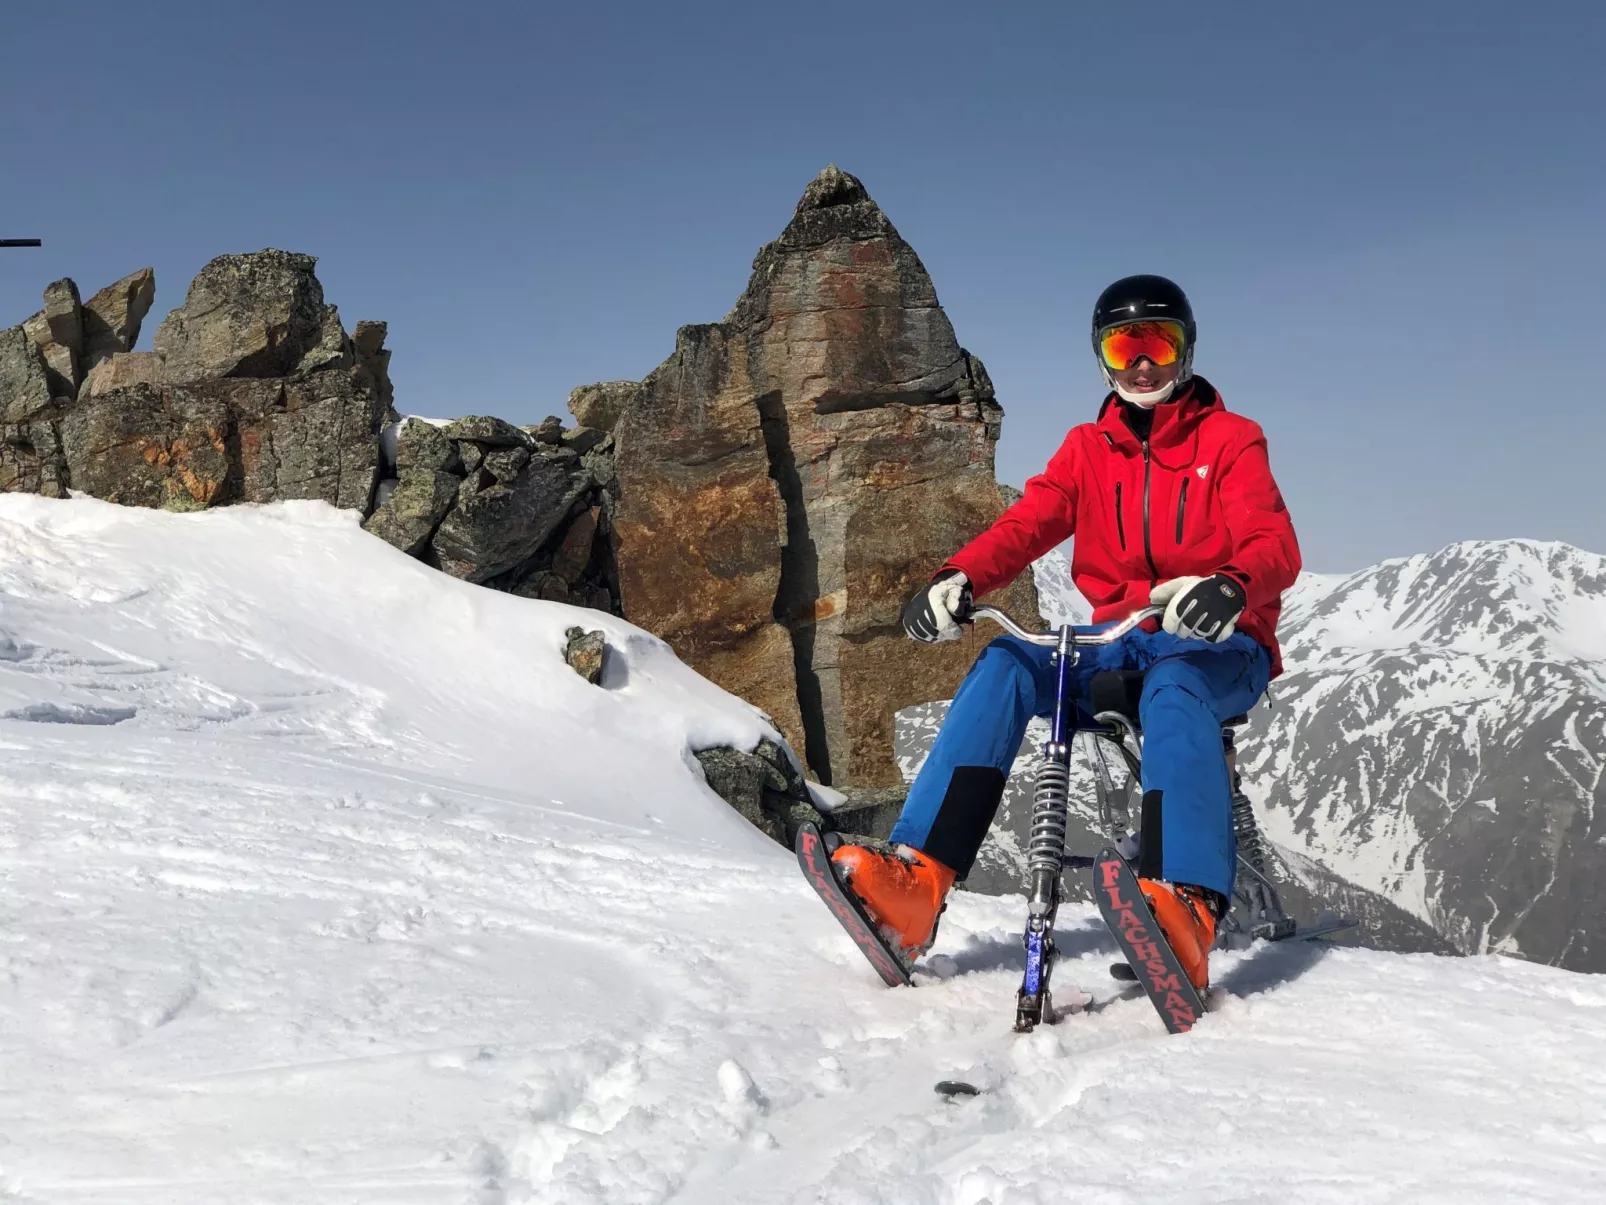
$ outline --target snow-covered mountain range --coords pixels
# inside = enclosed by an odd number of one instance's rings
[[[1262,947],[1215,957],[1211,1012],[1189,1036],[1168,1038],[1150,1006],[1107,976],[1113,946],[1095,911],[1069,905],[1058,918],[1060,1024],[1023,1036],[1009,1032],[1021,970],[1022,898],[961,893],[913,990],[887,990],[798,875],[794,860],[707,789],[693,751],[774,736],[755,710],[694,674],[658,639],[610,615],[480,589],[433,571],[361,531],[353,514],[308,502],[184,514],[0,495],[0,1200],[9,1205],[1039,1205],[1057,1201],[1593,1201],[1606,1174],[1604,981],[1510,959],[1405,957],[1368,950]],[[609,658],[595,686],[564,664],[565,631],[574,624],[605,632]],[[987,1093],[945,1104],[931,1084],[958,1075]]]
[[[1389,948],[1500,952],[1581,970],[1606,971],[1606,557],[1562,544],[1510,540],[1457,543],[1430,555],[1392,560],[1350,575],[1304,575],[1288,596],[1280,629],[1286,669],[1239,738],[1241,770],[1264,832],[1281,851],[1294,903],[1335,902],[1363,915],[1376,942]],[[975,885],[984,890],[1016,890],[1040,732],[1032,732],[1016,768],[999,832],[986,851]],[[1054,622],[1084,621],[1089,608],[1071,583],[1067,558],[1056,550],[1035,567],[1044,616]],[[905,769],[918,766],[943,704],[900,717]],[[1091,843],[1099,830],[1091,806],[1083,806],[1078,837]],[[1083,767],[1076,782],[1079,799],[1091,800],[1091,776]]]
[[[1511,540],[1462,543],[1343,576],[1306,576],[1290,594],[1281,629],[1287,669],[1242,741],[1245,777],[1270,837],[1423,920],[1461,952],[1499,951],[1578,970],[1606,970],[1606,558],[1561,544]]]

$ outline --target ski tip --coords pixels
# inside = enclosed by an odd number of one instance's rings
[[[981,1095],[981,1089],[967,1082],[955,1080],[945,1080],[938,1082],[935,1086],[935,1091],[946,1098],[953,1099]]]

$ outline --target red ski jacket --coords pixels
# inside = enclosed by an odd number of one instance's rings
[[[1293,584],[1302,564],[1291,520],[1270,469],[1264,433],[1257,423],[1226,410],[1216,390],[1196,376],[1179,400],[1155,407],[1148,441],[1142,441],[1125,422],[1115,394],[1108,395],[1096,421],[1074,427],[1043,473],[1027,481],[1024,496],[943,566],[964,571],[977,598],[1013,580],[1031,562],[1074,534],[1071,572],[1076,585],[1094,606],[1093,621],[1118,619],[1148,603],[1151,586],[1169,578],[1225,572],[1244,587],[1248,607],[1236,626],[1269,649],[1275,675],[1282,670],[1276,636],[1282,592]]]

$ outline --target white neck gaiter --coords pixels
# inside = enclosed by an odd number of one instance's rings
[[[1113,385],[1115,391],[1121,399],[1131,404],[1147,409],[1151,408],[1166,401],[1175,391],[1177,382],[1173,381],[1160,389],[1147,392],[1134,392],[1126,390],[1118,384]]]

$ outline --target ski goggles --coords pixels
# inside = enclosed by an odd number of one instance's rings
[[[1140,359],[1147,358],[1157,366],[1168,366],[1177,362],[1185,351],[1186,339],[1183,324],[1170,320],[1149,320],[1118,325],[1107,328],[1100,333],[1098,340],[1099,353],[1105,365],[1113,371],[1123,371]]]

